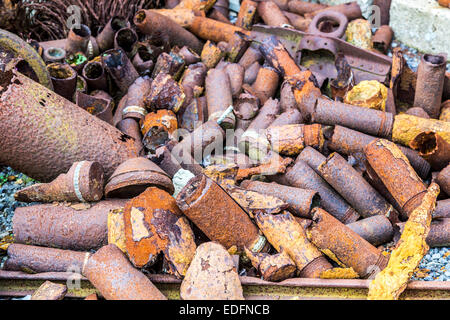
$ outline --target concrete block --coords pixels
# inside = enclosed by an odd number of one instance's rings
[[[390,25],[395,34],[395,38],[401,42],[422,52],[429,53],[437,53],[446,52],[450,60],[450,9],[439,6],[437,0],[392,0],[390,12]]]

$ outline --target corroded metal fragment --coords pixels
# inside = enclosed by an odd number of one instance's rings
[[[54,283],[50,281],[47,280],[35,291],[31,297],[31,300],[62,300],[67,292],[67,286],[63,284]]]
[[[274,151],[283,155],[292,156],[298,155],[306,146],[310,146],[320,150],[323,148],[324,138],[321,125],[317,124],[310,125],[298,124],[287,124],[289,125],[275,126],[270,126],[266,131],[267,138],[270,143],[272,148]]]
[[[250,260],[253,266],[259,271],[262,276],[263,280],[276,282],[291,278],[294,276],[297,269],[296,265],[285,251],[281,251],[281,253],[270,255],[266,253],[253,253],[247,249],[245,251],[246,255]]]

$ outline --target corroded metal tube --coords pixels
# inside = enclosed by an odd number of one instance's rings
[[[450,197],[449,199],[438,201],[437,200],[436,207],[436,208],[433,214],[433,218],[450,218]]]
[[[118,16],[113,16],[108,22],[99,33],[96,38],[97,43],[101,52],[106,51],[113,48],[114,43],[114,36],[117,31],[123,28],[129,27],[129,22],[125,18]]]
[[[442,54],[436,55],[426,54],[422,56],[417,73],[417,81],[414,102],[414,106],[423,108],[431,117],[437,119],[439,116],[443,90],[446,67],[447,55],[443,52]]]
[[[423,132],[418,135],[411,141],[410,146],[413,149],[418,151],[420,156],[427,160],[431,165],[433,169],[437,171],[441,170],[450,163],[450,143],[446,141],[438,134],[434,132],[431,131],[427,132]]]
[[[5,89],[0,90],[1,97],[0,108],[0,135],[2,139],[2,151],[0,155],[0,162],[43,182],[51,181],[60,174],[68,171],[74,162],[85,160],[99,162],[105,170],[105,176],[109,177],[117,166],[125,160],[136,156],[138,151],[134,148],[131,139],[127,138],[118,130],[44,87],[15,71],[5,72],[0,85]],[[33,137],[33,139],[24,139],[17,143],[18,131],[21,137]]]
[[[200,175],[191,179],[178,195],[177,200],[178,205],[185,215],[198,227],[207,235],[210,240],[220,242],[225,248],[229,248],[235,245],[241,252],[246,247],[254,252],[260,252],[266,244],[266,239],[260,235],[257,228],[251,221],[247,214],[219,185],[209,178],[204,175]]]
[[[278,6],[274,2],[270,1],[265,1],[263,2],[259,2],[257,8],[257,12],[267,26],[280,27],[290,24],[288,20]]]
[[[68,64],[58,63],[52,63],[47,66],[53,85],[55,92],[70,101],[73,101],[74,94],[76,89],[77,78],[77,74]]]
[[[257,10],[257,6],[258,6],[257,2],[250,0],[243,0],[241,4],[239,12],[237,17],[236,26],[240,27],[247,30],[250,30],[252,26],[255,15]]]
[[[122,92],[127,92],[129,88],[139,76],[138,72],[136,70],[131,62],[123,50],[119,49],[111,49],[102,54],[102,62],[108,72],[114,80],[116,84]]]
[[[103,247],[90,257],[84,271],[83,275],[87,277],[92,284],[98,289],[105,299],[110,300],[165,300],[167,299],[152,283],[145,275],[133,267],[124,254],[117,246],[111,244]]]
[[[244,85],[244,89],[257,97],[260,101],[262,105],[269,99],[273,97],[278,87],[279,81],[279,77],[277,71],[273,68],[269,66],[262,66],[259,70],[255,80],[251,86],[247,85]]]
[[[114,199],[102,201],[90,206],[83,205],[79,210],[75,204],[71,206],[62,204],[57,205],[47,204],[16,208],[13,220],[13,230],[16,243],[28,244],[74,250],[86,250],[97,249],[106,244],[107,244],[107,216],[109,211],[115,209],[123,207],[127,201]]]
[[[374,246],[377,246],[391,241],[394,234],[394,229],[389,219],[384,216],[380,215],[374,216],[359,220],[355,222],[345,225],[352,230],[364,239]]]
[[[208,109],[208,120],[213,121],[217,121],[222,115],[233,103],[230,79],[225,70],[216,68],[208,71],[205,82],[205,87]],[[234,128],[235,124],[235,116],[231,112],[224,120],[221,125],[225,128]]]
[[[283,155],[294,156],[300,153],[305,147],[310,146],[320,150],[323,148],[324,140],[321,128],[321,125],[317,124],[308,125],[300,124],[286,124],[288,125],[274,126],[270,126],[266,131],[267,138],[270,143],[273,150]]]
[[[8,246],[7,253],[8,257],[6,261],[3,269],[13,271],[21,271],[29,273],[56,272],[74,272],[81,273],[87,260],[90,256],[90,252],[83,252],[27,245],[13,243]]]
[[[306,229],[306,233],[310,241],[329,256],[333,260],[341,266],[351,267],[363,278],[370,278],[383,269],[388,264],[388,258],[380,251],[348,227],[340,222],[324,210],[316,207],[313,211],[312,224]]]
[[[106,91],[108,88],[107,78],[106,73],[104,67],[101,62],[95,61],[90,61],[85,65],[83,69],[82,74],[88,85],[90,90],[102,90]]]
[[[440,171],[440,172],[436,178],[436,181],[444,192],[448,195],[450,196],[450,165],[447,165],[444,169]]]
[[[78,29],[76,26],[70,29],[68,36],[65,43],[65,49],[68,54],[74,54],[78,52],[87,53],[87,49],[90,39],[91,35],[91,31],[88,26],[84,25],[85,24],[80,24]]]
[[[432,221],[430,226],[430,230],[426,238],[426,243],[431,247],[446,247],[450,245],[450,218],[444,218],[442,219],[437,219]],[[406,223],[399,223],[396,225],[400,228],[399,233],[402,234]]]

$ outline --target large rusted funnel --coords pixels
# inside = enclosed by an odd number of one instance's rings
[[[15,70],[11,70],[0,73],[0,131],[1,143],[0,162],[42,182],[47,182],[68,171],[74,162],[86,160],[99,162],[105,168],[105,177],[108,178],[118,166],[126,160],[137,156],[137,151],[131,137],[125,135],[115,128],[36,82],[26,77]]]

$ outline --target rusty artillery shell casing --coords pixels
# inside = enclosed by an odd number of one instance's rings
[[[392,240],[394,234],[394,230],[392,225],[389,219],[382,215],[378,215],[359,220],[355,222],[345,225],[352,230],[364,239],[374,246],[377,246],[388,242]]]
[[[172,154],[168,147],[167,146],[163,146],[156,149],[155,154],[154,156],[149,159],[154,162],[156,164],[169,175],[169,177],[173,179],[173,176],[182,168],[180,164],[177,160]]]
[[[156,112],[152,112],[147,114],[143,121],[141,121],[141,131],[144,137],[143,139],[143,143],[147,149],[151,151],[152,153],[159,147],[166,144],[170,140],[173,138],[173,134],[178,128],[177,117],[171,110],[161,109]]]
[[[90,257],[85,267],[83,275],[88,278],[91,283],[97,288],[105,299],[110,300],[165,300],[167,299],[152,283],[145,275],[133,267],[121,250],[112,243],[103,247]]]
[[[113,106],[112,103],[114,101],[105,99],[99,96],[88,95],[79,91],[76,92],[75,100],[77,105],[91,114],[108,123],[112,125],[113,123],[113,117],[112,110]]]
[[[154,64],[158,56],[162,53],[162,49],[146,42],[140,42],[136,44],[137,50],[132,62],[134,66],[140,75],[149,75],[153,72]]]
[[[290,211],[292,211],[294,215],[307,218],[311,218],[311,210],[319,205],[320,201],[320,197],[318,192],[314,190],[304,189],[282,185],[275,183],[265,183],[263,182],[246,180],[241,183],[241,187],[250,190],[277,197],[284,201],[290,205]]]
[[[89,252],[83,252],[50,248],[13,243],[8,246],[7,252],[8,258],[5,263],[4,270],[15,271],[21,271],[29,273],[56,272],[74,272],[81,273],[90,254]]]
[[[450,122],[450,100],[447,100],[443,102],[441,106],[441,112],[439,118],[439,120],[443,121]],[[449,81],[450,83],[450,80]]]
[[[77,91],[84,93],[87,93],[88,91],[88,86],[86,80],[82,77],[78,75],[77,76],[76,92]]]
[[[225,248],[229,248],[235,245],[241,252],[246,247],[253,252],[259,252],[266,246],[266,239],[259,234],[257,227],[253,224],[245,211],[215,182],[204,175],[198,175],[190,180],[178,195],[177,200],[178,205],[185,215],[198,227],[207,235],[210,240],[220,242]]]
[[[332,153],[324,162],[319,165],[317,169],[321,176],[363,217],[365,218],[377,215],[382,215],[389,216],[394,213],[394,209],[352,166],[341,156],[337,153]]]
[[[433,214],[433,218],[450,218],[450,197],[449,199],[438,201],[436,203],[436,208]]]
[[[262,19],[266,25],[276,27],[281,27],[289,24],[289,20],[285,17],[283,13],[280,9],[274,2],[270,1],[265,1],[263,2],[259,2],[257,8],[257,13]]]
[[[107,216],[109,211],[115,209],[123,207],[127,201],[115,199],[102,201],[94,204],[90,207],[85,205],[79,211],[75,205],[70,206],[62,204],[58,205],[46,204],[17,208],[13,218],[13,230],[16,243],[28,244],[74,250],[79,250],[83,251],[99,248],[107,243]]]
[[[314,208],[313,213],[312,224],[306,229],[306,233],[310,241],[342,267],[345,266],[353,268],[362,278],[372,278],[377,273],[386,267],[389,259],[378,249],[365,240],[350,228],[343,224],[324,210],[320,208]]]
[[[284,176],[288,184],[293,187],[308,189],[317,191],[319,193],[321,200],[321,206],[331,213],[335,217],[340,221],[346,224],[356,221],[359,217],[359,214],[339,195],[304,161],[299,156],[292,167],[288,168]]]
[[[243,93],[235,100],[234,111],[235,116],[239,119],[248,120],[252,119],[257,115],[259,108],[259,100],[254,96],[248,93]]]
[[[225,52],[221,50],[221,48],[217,45],[208,40],[205,44],[201,53],[201,61],[205,64],[208,69],[214,68],[225,55]]]
[[[430,118],[427,112],[423,109],[419,107],[411,107],[413,108],[409,108],[405,113],[409,115],[414,115],[412,116],[420,117],[428,119]]]
[[[104,167],[106,179],[110,176],[116,167],[126,159],[136,156],[137,150],[133,147],[132,142],[116,129],[39,84],[15,71],[4,72],[3,80],[0,85],[8,90],[1,93],[0,112],[0,134],[2,138],[2,151],[0,155],[0,162],[13,168],[41,182],[47,182],[52,180],[62,173],[67,172],[74,162],[86,160],[99,162]],[[17,134],[19,130],[25,136],[30,135],[35,139],[26,139],[19,144],[17,142]]]
[[[386,53],[391,44],[392,40],[394,34],[392,29],[387,25],[382,25],[375,33],[373,37],[372,38],[372,43],[374,48],[383,53]]]
[[[188,27],[192,22],[195,16],[194,11],[194,10],[186,8],[175,8],[171,10],[161,9],[151,9],[152,12],[156,12],[165,16],[169,18],[175,22],[182,27]]]
[[[186,30],[169,18],[151,10],[139,10],[134,17],[134,23],[141,32],[159,40],[168,42],[171,48],[175,45],[182,46],[187,46],[200,55],[203,45],[192,33]]]
[[[269,99],[274,96],[278,87],[279,81],[279,77],[277,71],[273,68],[268,66],[264,66],[259,69],[257,76],[255,80],[251,86],[244,85],[244,90],[256,96],[260,101],[262,105]],[[260,3],[265,3],[264,1]]]
[[[127,92],[128,89],[139,76],[138,72],[136,70],[131,62],[123,50],[119,49],[112,49],[107,51],[102,54],[102,62],[105,67],[110,75],[113,79],[116,84],[122,92]]]
[[[294,276],[297,269],[296,265],[285,251],[272,255],[265,253],[253,253],[246,249],[245,251],[246,255],[251,261],[252,265],[261,273],[263,280],[276,282],[291,278]]]
[[[85,65],[83,69],[82,74],[88,84],[90,90],[104,90],[104,91],[108,89],[108,84],[106,74],[103,66],[101,62],[95,61],[90,61]]]
[[[151,161],[143,157],[138,157],[127,160],[118,167],[108,181],[105,187],[105,196],[109,198],[131,198],[137,196],[150,186],[155,186],[173,195],[174,189],[171,179],[164,171]]]
[[[177,81],[180,77],[185,65],[185,63],[181,55],[171,52],[170,53],[162,52],[158,57],[153,70],[152,74],[152,78],[154,78],[160,73],[167,74],[171,76]]]
[[[294,261],[300,273],[300,277],[309,278],[319,278],[321,273],[332,268],[332,266],[318,249],[308,241],[304,229],[295,219],[291,214],[287,212],[275,215],[260,212],[255,215],[255,220],[261,230],[275,249],[279,252],[283,251],[287,253],[290,258]]]
[[[268,128],[269,129],[273,127],[289,125],[300,124],[303,122],[303,119],[300,112],[296,109],[290,109],[284,112],[283,112],[272,122]],[[320,140],[321,144],[317,143],[317,147],[323,148],[323,138],[322,136],[321,141]],[[314,126],[320,130],[321,126],[316,124],[317,125],[312,125]],[[280,108],[281,106],[281,100],[280,102]]]
[[[186,68],[184,72],[180,81],[186,92],[186,87],[190,87],[193,93],[193,97],[199,97],[203,92],[207,70],[207,66],[201,62],[196,62],[198,63],[191,64]]]
[[[437,119],[439,116],[444,83],[445,72],[446,68],[447,55],[443,52],[442,54],[436,55],[426,54],[422,56],[417,73],[417,80],[414,101],[414,106],[423,108],[428,113],[431,118]]]
[[[152,81],[149,77],[145,76],[146,77],[139,77],[129,86],[126,97],[124,107],[121,111],[123,119],[131,118],[141,122],[147,114],[146,105],[146,100],[150,94],[152,86]],[[115,111],[118,112],[119,110]]]
[[[442,219],[437,219],[432,221],[430,226],[430,230],[426,238],[426,242],[429,247],[446,247],[450,245],[450,218],[444,218]],[[402,234],[406,223],[404,222],[403,223],[399,223],[396,225],[400,228],[399,233]]]
[[[264,59],[258,48],[256,48],[252,46],[250,46],[244,53],[242,57],[240,58],[238,63],[246,69],[247,69],[256,62],[261,63],[262,63]]]
[[[62,63],[66,57],[66,52],[63,48],[53,47],[47,47],[43,52],[43,58],[45,62],[49,63],[60,62]]]
[[[65,49],[68,54],[74,54],[78,52],[87,53],[88,46],[91,36],[91,31],[88,26],[84,25],[85,24],[80,24],[78,28],[75,26],[70,29],[65,45]]]
[[[226,68],[224,68],[230,79],[231,90],[233,98],[237,98],[242,91],[244,76],[245,71],[243,67],[236,63],[229,63],[229,64],[224,67]]]
[[[450,196],[450,165],[447,165],[444,169],[440,171],[436,178],[436,181],[444,192],[448,195]]]
[[[321,128],[321,125],[317,124],[310,125],[298,124],[287,124],[289,125],[275,126],[270,125],[266,132],[267,139],[270,143],[273,150],[281,154],[291,156],[297,155],[307,146],[311,146],[320,150],[322,149],[324,143],[324,139]]]
[[[49,73],[52,81],[55,92],[70,101],[73,101],[74,94],[76,89],[77,74],[69,65],[61,63],[51,63],[46,67]]]
[[[208,109],[208,121],[217,121],[228,108],[233,105],[231,86],[229,77],[225,70],[216,68],[208,71],[205,82],[205,87]],[[235,128],[235,116],[231,112],[224,120],[221,125],[225,128]]]
[[[312,20],[308,18],[305,18],[297,14],[286,11],[282,11],[282,12],[286,17],[291,25],[296,29],[302,31],[307,32],[309,26]]]
[[[427,160],[431,165],[432,169],[437,171],[441,170],[450,163],[450,143],[446,141],[438,134],[429,130],[428,132],[423,132],[416,136],[410,143],[411,148],[418,151],[420,156]]]
[[[117,49],[122,49],[127,55],[132,60],[137,51],[137,44],[139,39],[136,33],[132,28],[128,27],[120,29],[116,33],[114,39],[114,48]]]
[[[260,64],[257,61],[247,68],[244,74],[244,83],[250,85],[254,83],[258,74],[260,69],[262,68]]]
[[[311,116],[311,122],[315,123],[319,123],[327,125],[339,125],[359,131],[369,134],[382,137],[389,137],[391,134],[394,121],[393,114],[377,110],[355,106],[321,98],[319,98]]]
[[[113,48],[114,42],[114,37],[115,33],[121,29],[129,27],[129,22],[125,18],[118,16],[113,16],[108,22],[102,29],[99,33],[96,38],[97,43],[101,52],[103,52]]]
[[[306,13],[311,13],[315,11],[327,8],[328,6],[323,4],[313,3],[300,0],[294,0],[288,2],[288,8],[290,12],[296,13],[302,15]]]
[[[427,189],[425,185],[410,164],[407,158],[395,144],[389,141],[382,139],[377,139],[368,144],[365,148],[365,154],[367,161],[367,166],[370,167],[383,183],[400,207],[403,218],[407,218],[412,211],[420,204]]]
[[[297,109],[297,107],[295,97],[293,92],[293,88],[291,85],[288,81],[284,81],[281,86],[280,91],[280,103],[282,111],[283,112],[285,112],[291,109]],[[303,116],[302,119],[297,123],[303,123]]]
[[[204,17],[196,16],[188,29],[194,34],[201,39],[208,40],[218,43],[222,41],[227,42],[232,38],[235,32],[239,32],[246,35],[250,35],[250,32],[246,30],[236,26],[215,20]]]
[[[192,102],[184,108],[181,115],[179,111],[178,116],[179,114],[178,120],[180,128],[186,129],[190,132],[192,132],[197,128],[207,121],[207,109],[206,96],[194,98]]]
[[[240,7],[236,22],[236,26],[240,27],[247,30],[250,30],[253,24],[253,22],[257,9],[257,2],[250,0],[243,0]]]
[[[175,81],[173,77],[168,74],[160,72],[153,80],[149,96],[145,99],[145,104],[148,110],[155,111],[161,109],[167,109],[173,111],[175,114],[179,111],[185,100],[186,96],[182,85]]]
[[[356,1],[352,1],[354,2],[350,2],[332,6],[327,7],[322,9],[316,10],[313,12],[309,13],[305,13],[305,17],[311,18],[325,11],[330,10],[335,11],[341,13],[345,15],[349,21],[360,18],[362,18],[362,14],[361,9],[359,5]]]
[[[175,199],[166,192],[155,187],[150,187],[138,196],[132,199],[125,205],[123,217],[124,221],[125,238],[126,250],[131,262],[137,267],[140,268],[154,263],[159,253],[163,252],[166,259],[169,265],[169,273],[174,274],[178,277],[184,276],[194,256],[196,248],[194,240],[194,235],[186,219],[178,207]]]
[[[344,155],[355,155],[364,157],[364,148],[371,142],[377,139],[377,138],[366,134],[337,125],[334,128],[331,138],[327,142],[327,147],[332,150]],[[408,159],[415,170],[419,175],[423,179],[427,178],[430,171],[430,164],[420,156],[418,152],[402,146],[398,146]]]
[[[18,191],[15,195],[15,200],[23,202],[55,202],[73,201],[90,202],[99,201],[103,196],[104,177],[103,168],[98,162],[83,161],[79,162],[75,162],[67,173],[59,175],[56,179],[49,183],[41,183],[35,184]]]
[[[392,132],[392,140],[395,142],[400,143],[406,146],[409,146],[412,140],[419,134],[423,132],[430,131],[434,132],[438,134],[445,140],[450,143],[450,122],[433,119],[427,119],[410,115],[404,114],[400,114],[395,116],[394,120],[394,124]]]
[[[126,118],[122,120],[116,125],[116,126],[121,132],[134,139],[133,143],[137,151],[138,150],[139,150],[138,155],[142,155],[142,154],[145,150],[144,151],[144,146],[142,142],[142,137],[140,131],[139,124],[136,119],[130,118]]]
[[[199,63],[201,59],[199,55],[197,53],[187,46],[183,46],[178,52],[178,54],[182,57],[185,62],[186,66],[190,66],[188,65]]]

